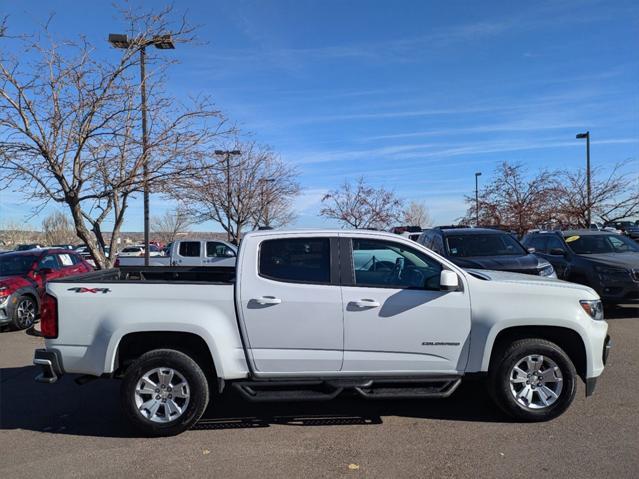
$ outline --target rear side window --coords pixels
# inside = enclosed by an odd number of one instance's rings
[[[192,241],[186,241],[180,243],[179,250],[179,255],[183,257],[200,257],[200,249],[201,243]]]
[[[547,238],[543,236],[538,235],[532,236],[525,242],[526,247],[534,248],[538,252],[546,252],[546,244]]]
[[[330,238],[291,238],[267,240],[261,243],[259,258],[259,275],[280,281],[321,284],[330,284]]]

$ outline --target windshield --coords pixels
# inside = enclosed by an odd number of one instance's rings
[[[519,256],[527,254],[526,250],[509,234],[467,234],[463,235],[451,235],[446,237],[446,241],[449,254],[454,257],[502,256],[505,255]]]
[[[612,253],[639,252],[639,245],[630,239],[620,235],[605,235],[587,235],[581,236],[577,235],[566,238],[565,240],[574,253],[579,254],[593,254]]]
[[[9,254],[0,255],[0,276],[24,275],[30,270],[37,257],[35,255]]]

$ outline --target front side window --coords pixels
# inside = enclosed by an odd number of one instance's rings
[[[259,255],[259,274],[264,277],[280,281],[291,282],[323,284],[330,284],[330,238],[287,238],[283,239],[266,240],[261,243]]]
[[[48,255],[46,255],[39,260],[38,266],[40,269],[47,268],[54,270],[60,269],[59,268],[58,259],[57,261],[56,255],[52,254]]]
[[[469,257],[492,256],[499,256],[506,255],[519,256],[527,254],[521,245],[509,234],[462,234],[447,236],[446,240],[449,253],[451,257]]]
[[[565,251],[565,248],[561,240],[555,236],[549,236],[547,246],[547,250],[550,254],[553,250],[561,250]]]
[[[190,241],[185,241],[180,243],[179,248],[179,255],[183,257],[200,257],[200,242]]]
[[[413,288],[435,290],[439,290],[440,284],[440,275],[442,268],[439,263],[422,252],[391,241],[361,239],[353,239],[353,265],[355,276],[355,285],[360,286],[398,288]]]
[[[207,242],[206,249],[206,257],[226,257],[235,256],[234,251],[226,245],[222,243],[216,242]]]
[[[535,248],[536,252],[542,253],[546,251],[546,238],[540,235],[536,235],[531,237],[526,242],[526,246],[531,248]]]

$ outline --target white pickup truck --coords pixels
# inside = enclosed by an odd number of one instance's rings
[[[578,377],[586,382],[586,396],[591,394],[604,367],[610,344],[599,298],[591,288],[552,279],[492,271],[466,271],[407,238],[377,231],[261,231],[248,234],[243,241],[236,268],[119,268],[48,282],[40,325],[47,349],[36,350],[34,361],[43,370],[36,380],[54,383],[63,372],[81,374],[80,384],[94,377],[120,378],[123,411],[147,435],[172,435],[186,430],[201,417],[211,398],[232,387],[248,400],[325,400],[349,390],[365,398],[448,397],[465,378],[486,377],[494,401],[509,415],[524,421],[548,420],[564,413],[574,398]]]
[[[234,266],[237,254],[237,247],[230,243],[224,241],[216,240],[189,239],[185,238],[170,243],[167,247],[169,253],[168,256],[152,255],[149,259],[149,266]],[[133,256],[119,255],[116,261],[116,267],[121,266],[143,266],[145,262],[143,253],[138,256]]]

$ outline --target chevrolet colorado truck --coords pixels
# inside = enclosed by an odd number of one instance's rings
[[[121,410],[144,434],[156,436],[176,435],[194,425],[219,394],[232,387],[249,401],[330,400],[346,390],[367,399],[448,397],[465,378],[486,377],[492,397],[504,411],[522,422],[547,420],[562,414],[573,401],[579,377],[586,383],[586,395],[591,395],[604,368],[610,344],[600,299],[591,288],[554,279],[485,270],[467,271],[407,238],[375,231],[257,231],[244,236],[236,267],[161,267],[112,269],[48,282],[40,328],[47,348],[35,351],[34,363],[42,368],[37,381],[53,383],[64,373],[80,374],[79,384],[96,377],[121,378]]]

